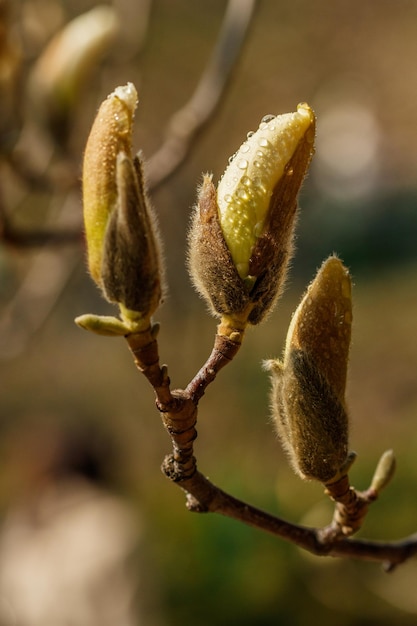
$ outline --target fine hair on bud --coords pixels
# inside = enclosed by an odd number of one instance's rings
[[[302,477],[328,483],[346,471],[349,456],[348,445],[348,418],[345,400],[345,392],[352,320],[351,285],[348,272],[339,259],[333,255],[324,262],[293,315],[288,331],[283,361],[273,360],[265,364],[271,373],[272,387],[271,404],[279,436],[295,470]]]
[[[249,304],[249,295],[244,283],[239,276],[224,238],[220,226],[215,187],[210,176],[206,175],[199,191],[198,202],[193,213],[189,236],[188,263],[189,272],[193,283],[197,291],[205,300],[214,314],[219,316],[242,312]]]
[[[139,157],[132,161],[125,153],[119,153],[117,160],[117,178],[118,200],[116,208],[110,216],[105,234],[101,276],[104,293],[109,301],[120,303],[127,309],[145,315],[151,315],[161,302],[163,293],[163,281],[161,255],[161,246],[155,217],[145,191],[143,172]]]
[[[311,362],[302,350],[292,350],[288,364],[278,375],[278,380],[273,391],[272,404],[278,433],[295,471],[304,479],[314,479],[324,483],[330,481],[345,464],[348,454],[348,419],[344,405],[336,395],[328,382]]]

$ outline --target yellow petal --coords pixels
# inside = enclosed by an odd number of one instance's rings
[[[248,135],[248,139],[244,142],[231,160],[218,186],[217,195],[221,227],[233,259],[240,276],[245,279],[248,275],[249,261],[255,241],[262,233],[272,194],[276,185],[283,175],[290,160],[300,142],[305,140],[311,143],[313,150],[315,117],[311,108],[306,104],[299,104],[296,112],[277,116],[266,116],[261,122],[257,131]]]
[[[88,255],[88,261],[90,272],[95,281],[100,285],[100,275],[103,241],[108,219],[116,204],[117,198],[116,169],[117,156],[121,151],[131,155],[131,147],[132,127],[135,109],[137,104],[137,93],[133,84],[129,82],[126,86],[118,87],[102,104],[97,114],[87,142],[84,159],[83,170],[83,194],[84,218]]]

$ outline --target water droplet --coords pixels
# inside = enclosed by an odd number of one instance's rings
[[[249,152],[250,148],[250,146],[246,143],[245,143],[240,147],[240,151],[241,153],[245,153]]]
[[[262,167],[262,163],[260,161],[256,160],[254,162],[254,166],[258,168],[261,168]]]
[[[231,203],[233,199],[231,195],[230,194],[226,194],[224,197],[224,201],[229,204],[230,203]]]
[[[270,142],[264,137],[261,137],[258,142],[260,147],[266,148],[270,148],[271,146]]]
[[[255,185],[256,193],[259,195],[267,195],[267,190],[264,184],[262,183],[260,178],[257,178],[258,182]]]
[[[247,169],[248,165],[248,161],[245,159],[241,159],[237,164],[238,168],[242,170],[243,170]]]
[[[263,159],[265,156],[263,151],[262,150],[258,150],[256,153],[256,155],[259,159]]]
[[[248,176],[243,176],[241,179],[241,183],[246,186],[248,187],[252,185],[252,181],[251,180]]]
[[[254,131],[249,131],[247,134],[247,139],[249,139],[254,135]]]
[[[267,124],[273,120],[274,118],[275,120],[275,116],[271,114],[267,114],[262,118],[261,123]]]
[[[238,197],[242,199],[243,200],[247,200],[249,197],[247,192],[244,187],[240,187],[237,192]]]

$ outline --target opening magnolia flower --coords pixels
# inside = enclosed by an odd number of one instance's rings
[[[189,265],[191,276],[197,289],[210,305],[215,315],[230,318],[235,325],[257,324],[272,310],[285,282],[287,266],[292,253],[292,245],[299,191],[314,151],[315,119],[313,112],[307,104],[300,104],[295,113],[264,117],[257,131],[249,134],[247,139],[232,158],[216,190],[210,177],[206,176],[202,185],[190,232]]]

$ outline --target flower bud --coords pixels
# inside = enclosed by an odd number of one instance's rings
[[[384,452],[379,461],[371,483],[370,490],[374,492],[377,496],[382,491],[391,480],[395,472],[396,466],[396,459],[393,450],[390,449]]]
[[[345,403],[345,391],[352,318],[350,277],[346,269],[337,257],[330,257],[323,264],[295,312],[289,328],[283,362],[271,360],[266,366],[271,372],[273,385],[272,404],[280,437],[294,468],[302,477],[315,479],[325,483],[331,482],[340,474],[346,471],[352,457],[348,452],[348,420]]]
[[[131,154],[131,142],[133,118],[137,102],[137,93],[132,83],[128,83],[125,87],[119,87],[103,102],[94,121],[87,143],[84,156],[83,171],[83,205],[89,269],[93,279],[101,287],[101,274],[102,252],[105,233],[108,221],[117,204],[117,192],[116,171],[117,155],[121,152]]]
[[[53,131],[61,135],[66,133],[69,115],[78,97],[80,88],[84,84],[101,57],[110,47],[115,38],[119,26],[116,12],[111,6],[100,5],[75,18],[54,36],[37,61],[30,76],[29,86],[31,99],[37,113],[46,121]]]
[[[315,126],[314,114],[307,104],[299,105],[296,113],[264,117],[256,133],[251,133],[231,160],[219,184],[216,192],[210,178],[206,177],[200,192],[190,234],[190,272],[197,289],[210,304],[215,314],[245,317],[249,323],[258,324],[272,308],[284,284],[287,266],[291,254],[298,193],[313,153]]]
[[[276,116],[265,116],[261,122],[257,131],[249,136],[232,158],[218,185],[217,194],[221,228],[239,275],[243,280],[250,275],[250,260],[255,243],[264,230],[274,190],[278,182],[282,177],[300,142],[305,141],[307,132],[310,139],[310,151],[314,136],[314,114],[307,104],[299,104],[297,112]]]
[[[83,191],[84,217],[90,273],[109,301],[118,303],[125,318],[149,317],[157,308],[162,296],[162,276],[159,241],[154,217],[146,195],[142,168],[138,157],[132,160],[131,151],[132,123],[137,100],[136,89],[129,83],[124,87],[118,87],[101,105],[91,131],[86,147],[83,171]]]

